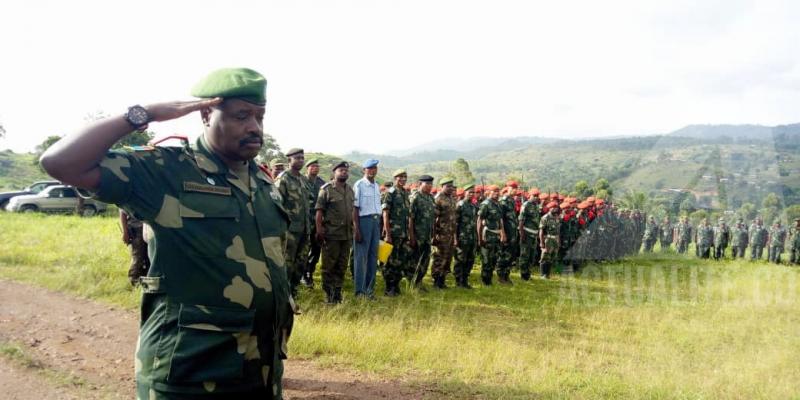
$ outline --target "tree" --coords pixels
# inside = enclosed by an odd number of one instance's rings
[[[697,209],[696,204],[695,196],[692,194],[690,192],[680,204],[679,209],[686,214],[691,214]]]
[[[595,183],[594,188],[594,192],[598,194],[601,190],[606,192],[608,196],[609,196],[613,195],[613,191],[610,187],[610,184],[608,180],[604,178],[599,178]]]
[[[265,132],[263,137],[264,141],[263,145],[257,156],[257,160],[265,164],[267,164],[274,159],[284,159],[285,157],[280,148],[277,142],[273,136]]]
[[[762,207],[767,208],[771,208],[780,209],[781,207],[781,202],[777,195],[774,193],[769,193],[763,198],[762,203]]]
[[[620,203],[625,207],[630,209],[634,209],[643,211],[647,211],[649,204],[649,198],[645,193],[637,191],[631,189],[624,194],[620,200]]]
[[[153,138],[154,134],[150,132],[146,131],[135,131],[125,136],[115,143],[112,147],[112,149],[118,149],[122,148],[126,146],[144,146]]]
[[[794,220],[797,218],[800,218],[800,205],[794,205],[790,206],[785,209],[785,213],[787,218],[787,223],[792,224],[794,224]]]
[[[590,189],[588,182],[585,180],[581,180],[576,182],[574,188],[578,196],[583,198],[591,196],[595,193],[591,187]]]
[[[455,179],[456,185],[460,187],[475,182],[475,178],[471,172],[468,162],[462,158],[458,158],[452,165],[448,174]]]

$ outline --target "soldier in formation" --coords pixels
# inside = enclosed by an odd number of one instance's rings
[[[291,286],[292,295],[296,296],[298,286],[307,266],[311,228],[310,207],[311,194],[309,190],[309,184],[305,176],[300,173],[305,161],[303,148],[292,148],[287,153],[290,168],[280,173],[275,183],[281,196],[284,209],[289,213],[290,221],[286,242],[284,257],[287,267],[287,273]]]
[[[745,250],[748,245],[749,236],[747,227],[744,225],[743,221],[740,217],[737,221],[736,225],[731,231],[731,238],[732,258],[735,259],[738,257],[743,259],[745,255]]]
[[[342,290],[345,271],[350,254],[354,228],[353,215],[354,191],[347,181],[349,174],[349,164],[343,161],[334,163],[333,171],[334,177],[332,181],[325,184],[321,187],[316,200],[315,209],[315,231],[316,241],[321,246],[322,264],[322,284],[328,304],[342,303]]]
[[[769,231],[768,244],[769,244],[768,253],[768,258],[769,262],[780,263],[780,258],[783,251],[787,235],[786,228],[782,227],[780,219],[776,219]]]
[[[724,258],[725,250],[727,249],[730,239],[731,232],[724,219],[725,218],[719,218],[718,225],[714,229],[713,233],[714,241],[714,259],[717,260]]]
[[[751,260],[760,260],[762,256],[763,250],[767,243],[768,235],[768,231],[763,225],[761,218],[756,218],[755,220],[748,230],[749,234],[748,242],[749,242],[751,254]]]

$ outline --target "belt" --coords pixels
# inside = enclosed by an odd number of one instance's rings
[[[548,238],[556,238],[556,239],[560,237],[557,235],[553,235],[547,234],[549,235],[544,235]]]
[[[363,215],[358,217],[361,218],[369,218],[376,219],[376,220],[380,218],[380,214],[367,214],[369,215]]]
[[[499,229],[495,230],[490,229],[488,228],[484,228],[484,230],[498,235],[502,233],[501,232]]]
[[[532,234],[538,234],[539,231],[531,228],[523,227],[524,230]]]

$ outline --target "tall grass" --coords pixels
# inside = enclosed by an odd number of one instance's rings
[[[800,398],[800,326],[798,268],[761,262],[700,260],[671,253],[654,253],[612,263],[587,265],[580,274],[543,281],[521,282],[518,278],[513,286],[478,287],[473,290],[453,289],[423,293],[406,290],[401,297],[363,301],[347,296],[344,304],[333,307],[323,305],[320,290],[301,290],[299,301],[303,308],[290,343],[292,356],[312,358],[331,368],[343,366],[437,388],[444,397],[465,398]],[[133,308],[139,295],[126,285],[127,256],[113,218],[44,217],[0,214],[0,277],[22,280]]]

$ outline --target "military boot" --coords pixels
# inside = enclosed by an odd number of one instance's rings
[[[333,289],[333,300],[335,304],[339,304],[343,302],[342,293],[342,287],[338,287]]]
[[[323,289],[326,295],[326,299],[325,303],[329,305],[331,305],[336,304],[336,303],[334,295],[334,289],[328,286],[323,286]]]

